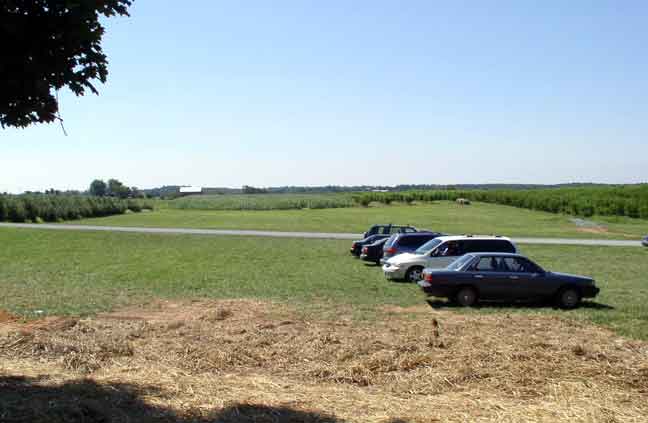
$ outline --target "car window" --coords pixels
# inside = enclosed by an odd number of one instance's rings
[[[447,268],[449,270],[458,270],[462,268],[475,258],[474,257],[474,256],[468,254],[463,256],[462,256],[456,260],[451,263]]]
[[[480,259],[475,266],[474,269],[478,271],[496,271],[497,267],[497,263],[494,257],[481,257]]]
[[[508,257],[503,259],[511,272],[530,273],[538,273],[540,270],[536,265],[525,259],[521,258],[512,257]]]
[[[405,233],[413,233],[417,232],[416,229],[409,227],[405,227],[404,229]]]
[[[405,247],[409,247],[420,246],[421,244],[420,245],[421,240],[416,239],[420,237],[410,236],[401,236],[398,243],[401,246]]]
[[[389,226],[383,226],[382,229],[382,234],[392,234],[391,230],[391,226],[387,225]]]
[[[505,240],[494,240],[489,242],[492,243],[492,251],[511,253],[513,253],[515,250],[513,246],[509,241]]]
[[[460,256],[464,254],[464,249],[461,243],[457,241],[448,241],[442,245],[439,249],[439,251],[437,255],[447,257],[456,257]]]
[[[504,258],[491,256],[487,256],[485,257],[481,257],[473,270],[488,272],[503,272],[510,271]]]
[[[437,247],[443,242],[438,239],[431,239],[419,247],[416,251],[416,253],[421,254],[425,254]]]
[[[516,251],[513,246],[508,240],[465,240],[462,242],[464,249],[464,253],[479,252],[503,252],[512,253]]]

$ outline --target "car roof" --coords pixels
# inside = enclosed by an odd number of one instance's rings
[[[487,257],[493,256],[510,257],[521,258],[525,258],[527,257],[521,254],[512,253],[498,252],[472,252],[465,254],[471,256],[478,257],[482,257],[486,256]]]
[[[501,236],[491,235],[454,235],[450,236],[443,236],[435,238],[443,242],[448,241],[471,240],[503,240],[507,241],[512,242],[510,238]]]
[[[441,235],[440,233],[431,231],[418,231],[420,232],[404,233],[398,233],[391,235],[394,236],[401,237],[418,236]]]

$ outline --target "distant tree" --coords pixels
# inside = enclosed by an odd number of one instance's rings
[[[107,59],[102,50],[101,43],[105,31],[100,22],[101,17],[120,15],[126,16],[133,0],[10,0],[0,2],[0,38],[2,45],[0,56],[0,126],[25,127],[34,123],[51,122],[58,118],[58,101],[54,91],[67,87],[78,96],[84,95],[87,90],[99,94],[92,81],[105,82],[108,74]]]
[[[90,185],[89,190],[90,195],[95,196],[102,197],[106,195],[107,193],[107,187],[106,183],[102,180],[96,179],[95,178]]]
[[[108,189],[107,194],[114,197],[125,198],[129,197],[130,193],[130,189],[117,179],[108,179]]]
[[[145,194],[136,187],[131,187],[130,190],[130,196],[133,198],[144,198],[145,196]]]
[[[268,191],[266,189],[258,188],[252,186],[244,185],[242,188],[243,195],[244,194],[250,194],[267,193]]]

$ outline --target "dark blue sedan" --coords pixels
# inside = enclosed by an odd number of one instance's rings
[[[577,307],[583,298],[593,298],[600,292],[592,278],[547,271],[522,255],[506,253],[472,253],[462,256],[443,270],[427,269],[423,270],[423,279],[417,283],[428,295],[448,298],[463,306],[472,306],[480,300],[499,301],[519,301],[554,300],[558,306],[568,309]]]

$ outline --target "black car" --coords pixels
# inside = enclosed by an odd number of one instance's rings
[[[385,238],[364,246],[363,245],[360,257],[363,261],[375,262],[376,264],[380,264],[380,260],[383,256],[383,247],[388,238]]]
[[[546,271],[527,258],[519,254],[501,253],[472,253],[462,256],[443,270],[424,269],[423,279],[417,283],[428,295],[448,298],[463,306],[472,306],[480,300],[506,301],[527,300],[541,300],[552,299],[562,308],[574,308],[578,306],[582,298],[594,298],[599,292],[594,280],[588,277]]]
[[[364,233],[364,237],[366,238],[372,235],[380,234],[388,236],[397,233],[409,233],[418,232],[417,228],[407,225],[380,224],[377,224],[370,227],[369,230]]]
[[[354,241],[350,249],[350,253],[358,258],[360,256],[362,248],[365,245],[370,244],[383,239],[388,239],[391,235],[384,235],[381,234],[377,235],[371,235],[361,240]]]
[[[648,247],[648,236],[646,236],[642,241],[642,245],[646,247]]]
[[[392,235],[383,246],[383,257],[380,262],[383,263],[388,259],[396,255],[403,253],[416,251],[421,246],[432,239],[445,235],[438,232],[420,231],[422,232],[410,233],[400,233]]]

